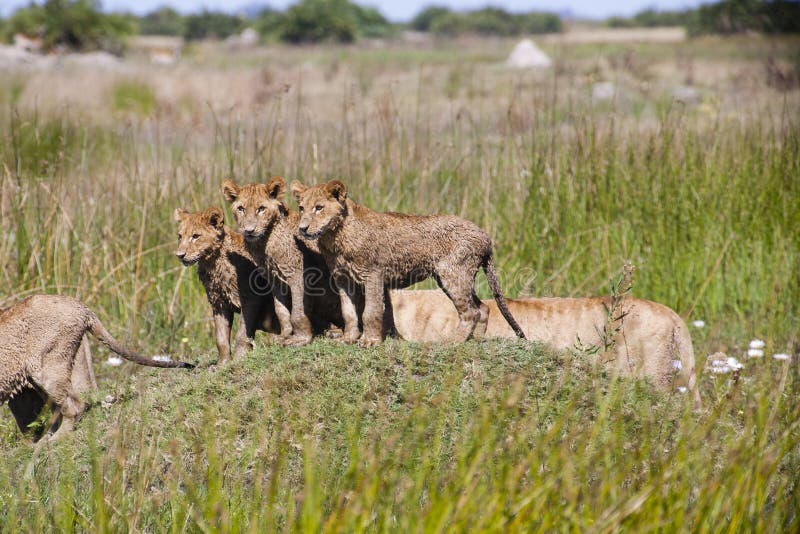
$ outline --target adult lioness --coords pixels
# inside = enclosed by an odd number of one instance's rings
[[[112,351],[129,360],[142,365],[165,368],[193,368],[191,364],[178,361],[159,361],[148,359],[123,347],[110,335],[94,313],[82,303],[70,297],[55,295],[34,295],[0,311],[0,404],[7,401],[23,431],[21,421],[30,421],[32,404],[36,404],[33,394],[40,397],[39,410],[47,399],[58,407],[62,421],[53,439],[71,430],[86,407],[77,395],[88,383],[93,384],[93,377],[86,376],[90,367],[85,350],[78,356],[85,334],[90,333]],[[24,398],[15,401],[18,394]]]
[[[458,310],[459,322],[453,338],[457,341],[468,340],[480,323],[479,334],[484,328],[487,317],[486,307],[477,297],[473,290],[475,275],[482,266],[501,313],[520,338],[525,336],[505,305],[493,264],[492,242],[488,235],[474,224],[458,217],[445,215],[421,216],[393,213],[379,213],[357,204],[348,197],[345,185],[337,180],[310,187],[294,181],[292,188],[300,209],[299,231],[305,238],[316,239],[338,286],[345,325],[344,340],[368,346],[382,342],[385,288],[402,288],[433,276]],[[357,291],[364,288],[363,336],[359,330],[357,308]]]
[[[684,321],[672,310],[664,305],[641,299],[625,298],[614,316],[624,315],[620,324],[614,324],[612,329],[620,328],[613,340],[614,345],[609,354],[603,356],[605,363],[624,375],[649,377],[662,387],[684,386],[691,390],[696,404],[701,403],[695,382],[695,360],[692,341]],[[608,321],[609,298],[526,298],[506,300],[508,307],[529,339],[539,341],[560,350],[574,349],[578,342],[585,347],[603,345],[600,335]],[[401,338],[416,342],[434,342],[446,340],[448,336],[457,326],[458,316],[448,297],[438,290],[391,291],[395,329]],[[490,309],[485,337],[513,337],[513,332],[501,317],[493,301],[484,301]]]
[[[259,268],[245,248],[243,236],[225,227],[222,210],[217,207],[212,207],[194,214],[182,209],[175,209],[174,218],[179,227],[176,256],[186,266],[198,264],[197,274],[205,289],[207,298],[212,309],[215,329],[215,339],[219,356],[219,363],[225,363],[231,358],[230,337],[234,314],[241,313],[243,322],[237,333],[235,345],[235,356],[239,357],[252,348],[256,329],[271,333],[278,333],[273,297],[268,281],[259,276]]]
[[[240,186],[231,180],[224,181],[222,187],[224,195],[230,203],[238,227],[244,237],[245,247],[258,265],[264,267],[272,285],[275,309],[284,343],[288,345],[304,345],[311,341],[314,329],[311,316],[319,320],[341,326],[338,297],[333,290],[330,274],[323,258],[313,246],[299,238],[296,231],[300,216],[284,205],[285,185],[283,178],[276,176],[267,184],[252,184]]]

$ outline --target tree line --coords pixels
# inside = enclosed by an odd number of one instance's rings
[[[300,0],[284,11],[267,8],[253,13],[239,14],[204,10],[198,13],[184,15],[169,7],[160,8],[143,16],[102,12],[100,0],[48,0],[16,10],[7,20],[0,20],[0,37],[9,42],[15,33],[41,37],[46,48],[61,46],[77,50],[102,49],[121,52],[126,38],[134,34],[180,36],[188,40],[215,38],[222,39],[239,33],[249,27],[255,29],[263,41],[282,41],[292,43],[322,42],[329,41],[347,43],[363,38],[388,38],[406,29],[450,37],[468,34],[506,36],[559,32],[563,30],[563,22],[557,14],[538,12],[512,13],[495,6],[464,12],[438,6],[425,7],[407,24],[392,24],[376,8],[366,7],[349,0]],[[691,10],[673,11],[645,10],[629,18],[614,17],[606,21],[607,26],[624,27],[686,26],[691,35],[714,33],[730,34],[743,32],[792,33],[800,32],[800,2],[793,0],[723,0]]]

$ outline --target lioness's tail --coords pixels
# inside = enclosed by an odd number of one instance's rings
[[[500,312],[519,338],[525,339],[525,335],[521,328],[509,310],[505,299],[502,293],[495,269],[491,252],[484,258],[483,268],[486,275],[489,286],[497,303]]]
[[[116,341],[106,329],[93,312],[90,316],[89,330],[96,339],[97,339],[109,349],[119,355],[128,360],[141,365],[162,368],[194,368],[195,365],[180,361],[160,361],[147,358],[129,350]]]

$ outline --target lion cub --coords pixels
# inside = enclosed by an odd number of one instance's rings
[[[300,213],[299,230],[306,239],[316,239],[338,286],[345,325],[344,340],[370,346],[381,342],[383,337],[384,293],[386,288],[397,289],[433,277],[453,302],[459,314],[459,322],[454,337],[457,342],[469,339],[479,324],[479,335],[485,330],[488,317],[487,309],[474,292],[474,278],[479,268],[483,267],[501,313],[519,337],[524,338],[524,334],[508,310],[501,292],[494,267],[492,245],[490,237],[474,224],[458,217],[445,215],[421,216],[393,213],[379,213],[357,204],[348,198],[345,185],[336,179],[325,184],[307,187],[298,182],[292,183],[292,191],[298,202]],[[363,336],[360,332],[357,309],[358,290],[364,288]]]
[[[342,324],[338,298],[335,292],[324,258],[296,235],[299,218],[298,214],[287,209],[284,204],[285,182],[282,177],[273,177],[268,184],[252,184],[240,186],[231,180],[225,180],[221,189],[230,204],[239,229],[244,237],[245,247],[259,266],[263,266],[272,285],[275,310],[280,326],[281,335],[286,345],[303,345],[310,342],[314,331],[311,316],[317,321],[337,325]]]
[[[242,324],[237,333],[235,345],[235,356],[239,357],[253,348],[253,341],[256,330],[260,329],[266,332],[277,333],[272,295],[267,281],[259,276],[259,269],[245,249],[243,237],[224,226],[222,210],[216,206],[192,214],[181,208],[174,210],[174,218],[178,225],[178,247],[175,254],[185,266],[198,265],[197,274],[205,289],[208,301],[212,308],[215,330],[215,339],[219,355],[219,363],[226,363],[231,357],[230,337],[234,314],[242,313]]]
[[[78,394],[94,387],[94,378],[91,372],[90,352],[85,344],[85,334],[91,334],[109,349],[132,362],[142,365],[165,368],[193,368],[192,364],[172,360],[166,361],[151,360],[125,348],[112,337],[94,313],[86,306],[73,298],[57,295],[34,295],[0,311],[0,405],[7,400],[21,431],[26,432],[28,424],[34,420],[46,402],[52,402],[58,409],[61,423],[52,439],[56,438],[71,430],[86,408]],[[56,420],[51,431],[60,423]]]

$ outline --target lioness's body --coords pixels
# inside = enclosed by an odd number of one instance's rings
[[[230,180],[223,182],[223,192],[230,203],[238,227],[244,238],[245,247],[256,263],[265,269],[273,290],[275,311],[280,325],[281,336],[287,345],[304,345],[311,341],[315,329],[311,317],[323,323],[341,324],[338,297],[334,291],[327,265],[317,249],[311,244],[299,238],[297,231],[300,216],[284,206],[285,181],[280,177],[273,177],[268,184],[252,184],[240,186]]]
[[[23,421],[31,422],[31,411],[37,412],[48,399],[58,407],[63,420],[56,436],[72,429],[76,420],[84,412],[85,404],[78,397],[79,393],[95,386],[87,347],[81,350],[85,334],[91,334],[114,352],[135,363],[156,367],[192,367],[182,362],[149,360],[123,347],[108,333],[95,314],[80,302],[70,297],[54,295],[34,295],[0,311],[0,403],[7,401],[23,433],[28,425],[22,426]],[[37,409],[33,410],[35,394],[41,398]]]
[[[614,316],[623,315],[621,329],[614,339],[614,347],[610,354],[603,355],[604,361],[623,375],[649,377],[660,386],[669,387],[684,385],[693,392],[695,401],[699,403],[699,395],[695,386],[695,359],[690,335],[684,322],[672,309],[657,303],[641,299],[625,298]],[[603,346],[600,335],[608,321],[609,298],[525,298],[521,299],[507,299],[508,306],[529,340],[539,341],[559,350],[575,349],[578,338],[584,347]],[[434,342],[445,341],[457,326],[458,316],[450,300],[439,290],[391,291],[395,329],[401,338],[416,342]],[[493,301],[484,301],[490,311],[485,337],[514,337],[514,333],[503,319]]]
[[[513,318],[506,310],[494,270],[491,238],[476,225],[458,217],[447,215],[421,216],[396,213],[380,213],[355,203],[348,197],[344,184],[336,180],[308,188],[295,181],[292,188],[301,211],[299,230],[306,239],[316,239],[338,287],[345,324],[344,340],[369,346],[381,342],[383,333],[384,293],[386,288],[403,288],[432,276],[451,299],[458,312],[459,322],[453,339],[459,341],[467,340],[478,327],[478,334],[485,328],[487,311],[473,291],[475,274],[483,267],[500,309],[509,324],[523,337]],[[357,309],[361,287],[364,294],[364,309],[362,314],[363,336],[360,331]]]
[[[205,289],[207,298],[212,310],[215,329],[215,339],[220,363],[225,363],[231,357],[230,338],[234,315],[238,313],[242,314],[242,324],[237,334],[234,354],[239,357],[252,348],[255,331],[259,329],[271,333],[279,333],[276,319],[272,293],[267,280],[260,276],[259,268],[247,250],[242,235],[224,226],[222,210],[213,207],[193,214],[181,209],[175,210],[174,217],[179,226],[179,243],[176,255],[185,266],[197,264],[197,274]]]

